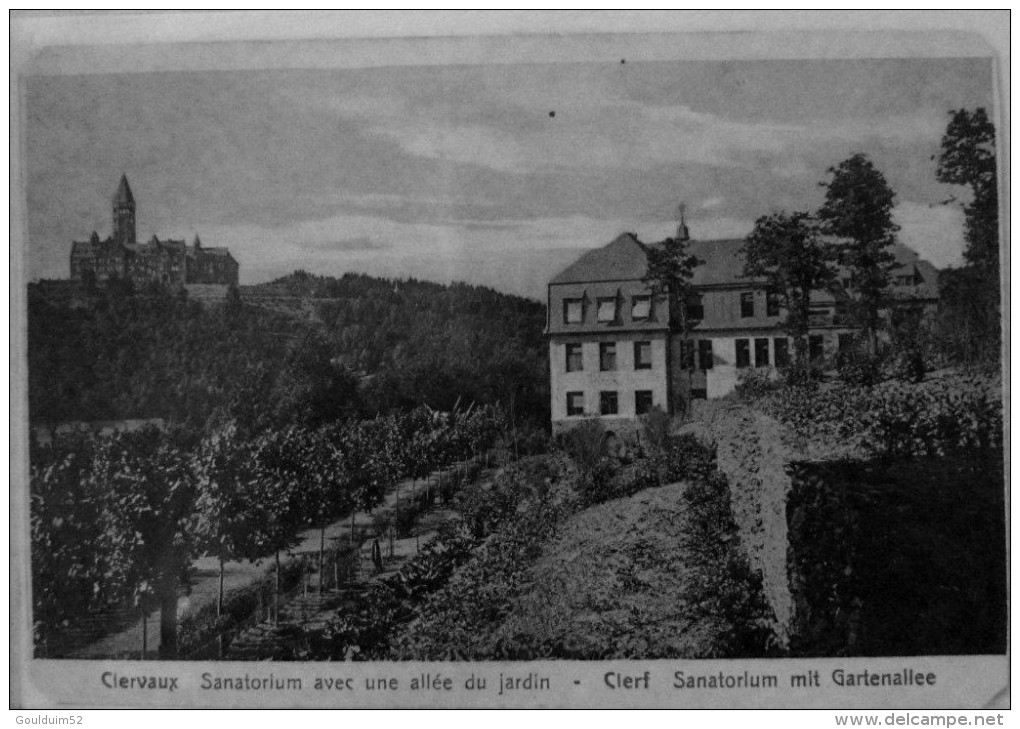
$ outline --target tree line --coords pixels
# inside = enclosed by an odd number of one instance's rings
[[[965,203],[952,198],[946,204],[961,204],[964,215],[964,265],[941,272],[939,283],[940,311],[934,322],[907,315],[903,321],[887,321],[882,314],[889,305],[890,274],[896,265],[891,249],[899,227],[892,221],[895,195],[883,174],[865,154],[855,154],[829,169],[823,205],[816,211],[778,211],[759,217],[743,246],[744,276],[761,280],[780,298],[786,309],[785,326],[794,343],[793,372],[810,376],[808,344],[812,292],[832,286],[841,270],[849,279],[849,312],[860,333],[863,368],[875,374],[880,360],[878,331],[887,328],[894,348],[900,348],[914,372],[923,374],[925,359],[936,359],[945,364],[998,364],[1000,351],[999,252],[995,130],[984,109],[953,111],[942,140],[935,173],[939,182],[968,188]],[[699,262],[691,253],[686,239],[670,238],[660,250],[650,251],[647,278],[652,287],[682,303],[690,293],[690,280]],[[675,318],[686,337],[686,317]]]
[[[196,441],[185,433],[165,433],[154,428],[100,439],[81,436],[62,438],[45,447],[35,446],[31,458],[31,527],[34,618],[38,644],[101,612],[133,605],[143,614],[160,609],[161,657],[177,655],[177,594],[189,584],[192,561],[201,556],[215,556],[220,566],[219,611],[223,600],[223,564],[228,561],[274,559],[278,597],[281,553],[297,545],[301,531],[319,529],[319,576],[321,589],[325,528],[343,516],[380,505],[389,489],[402,477],[419,478],[491,448],[509,425],[498,407],[479,407],[444,415],[422,407],[409,412],[327,424],[314,428],[291,425],[242,437],[232,422]]]
[[[112,281],[86,292],[87,306],[74,308],[52,301],[30,287],[28,320],[29,406],[32,424],[53,426],[66,422],[158,417],[199,430],[231,420],[248,432],[289,423],[313,427],[338,417],[369,417],[396,409],[407,411],[424,404],[445,411],[459,402],[512,405],[517,418],[545,422],[548,411],[547,354],[543,338],[545,311],[543,304],[478,287],[380,279],[354,273],[332,279],[299,272],[239,295],[235,290],[225,305],[209,306],[154,286],[134,288],[129,281]],[[303,300],[300,314],[253,304],[261,293],[293,295]]]

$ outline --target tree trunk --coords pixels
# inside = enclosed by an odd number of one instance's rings
[[[324,536],[325,528],[324,526],[320,528],[320,546],[318,558],[318,594],[321,596],[323,592],[324,564]]]
[[[351,519],[351,537],[350,537],[352,545],[354,544],[355,540],[355,520],[356,512],[352,510]]]
[[[278,626],[279,618],[279,601],[281,577],[281,568],[280,551],[276,549],[275,556],[275,561],[276,569],[274,583],[273,618],[273,623],[274,627]]]
[[[160,637],[159,658],[164,659],[173,659],[177,657],[178,650],[177,633],[177,607],[176,580],[171,577],[163,577],[157,584],[158,596],[160,607]]]
[[[140,599],[142,618],[142,660],[145,660],[147,652],[147,640],[148,636],[147,625],[147,604],[146,595],[142,594]]]
[[[220,556],[219,561],[218,597],[217,604],[217,618],[221,618],[223,614],[224,584],[224,559]]]

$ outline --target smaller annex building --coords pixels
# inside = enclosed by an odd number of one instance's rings
[[[762,281],[743,276],[742,239],[690,241],[690,251],[702,261],[692,279],[695,294],[685,303],[690,332],[685,342],[677,323],[670,320],[670,305],[664,296],[653,296],[645,280],[649,247],[630,233],[623,233],[603,247],[587,252],[548,283],[547,334],[549,338],[552,432],[561,432],[587,417],[597,416],[614,432],[634,426],[637,418],[655,407],[675,413],[689,384],[693,398],[719,398],[734,391],[740,371],[755,368],[773,370],[790,362],[792,346],[783,326],[785,311],[778,296],[767,291]],[[844,275],[828,289],[813,292],[808,354],[819,361],[851,346],[855,329],[848,314],[852,282]],[[937,270],[904,245],[892,248],[898,265],[892,273],[891,305],[935,309],[938,303]]]

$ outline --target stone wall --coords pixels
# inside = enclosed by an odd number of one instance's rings
[[[793,602],[788,581],[786,502],[791,483],[786,467],[791,455],[783,440],[783,428],[778,422],[735,401],[699,402],[697,407],[703,437],[716,442],[718,469],[729,481],[733,514],[752,567],[761,574],[766,597],[775,614],[777,639],[782,647],[788,647],[793,616]]]

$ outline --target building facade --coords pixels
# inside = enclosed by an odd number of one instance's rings
[[[587,252],[548,283],[547,333],[549,338],[552,425],[554,432],[561,432],[587,417],[598,416],[609,430],[620,432],[634,427],[637,418],[655,406],[673,413],[689,388],[693,398],[718,398],[733,392],[741,372],[755,367],[770,373],[791,361],[793,345],[784,328],[785,311],[778,296],[767,292],[763,282],[742,276],[741,240],[690,241],[690,250],[702,263],[694,269],[692,297],[686,302],[689,335],[684,339],[671,317],[669,303],[664,296],[653,296],[644,280],[649,246],[626,232],[602,248]],[[842,275],[830,288],[812,293],[809,344],[809,356],[819,361],[851,346],[856,332],[849,315],[851,281]],[[897,261],[891,293],[896,305],[930,310],[937,307],[937,270],[905,246],[897,245],[892,249]]]
[[[101,281],[117,278],[130,280],[136,284],[153,282],[173,288],[180,288],[190,284],[237,285],[240,266],[225,247],[203,247],[197,235],[190,246],[183,240],[159,240],[155,235],[146,243],[138,243],[136,239],[136,205],[126,177],[123,175],[113,200],[113,231],[111,236],[102,241],[94,231],[88,241],[72,243],[70,259],[70,275],[75,281],[90,278]]]

